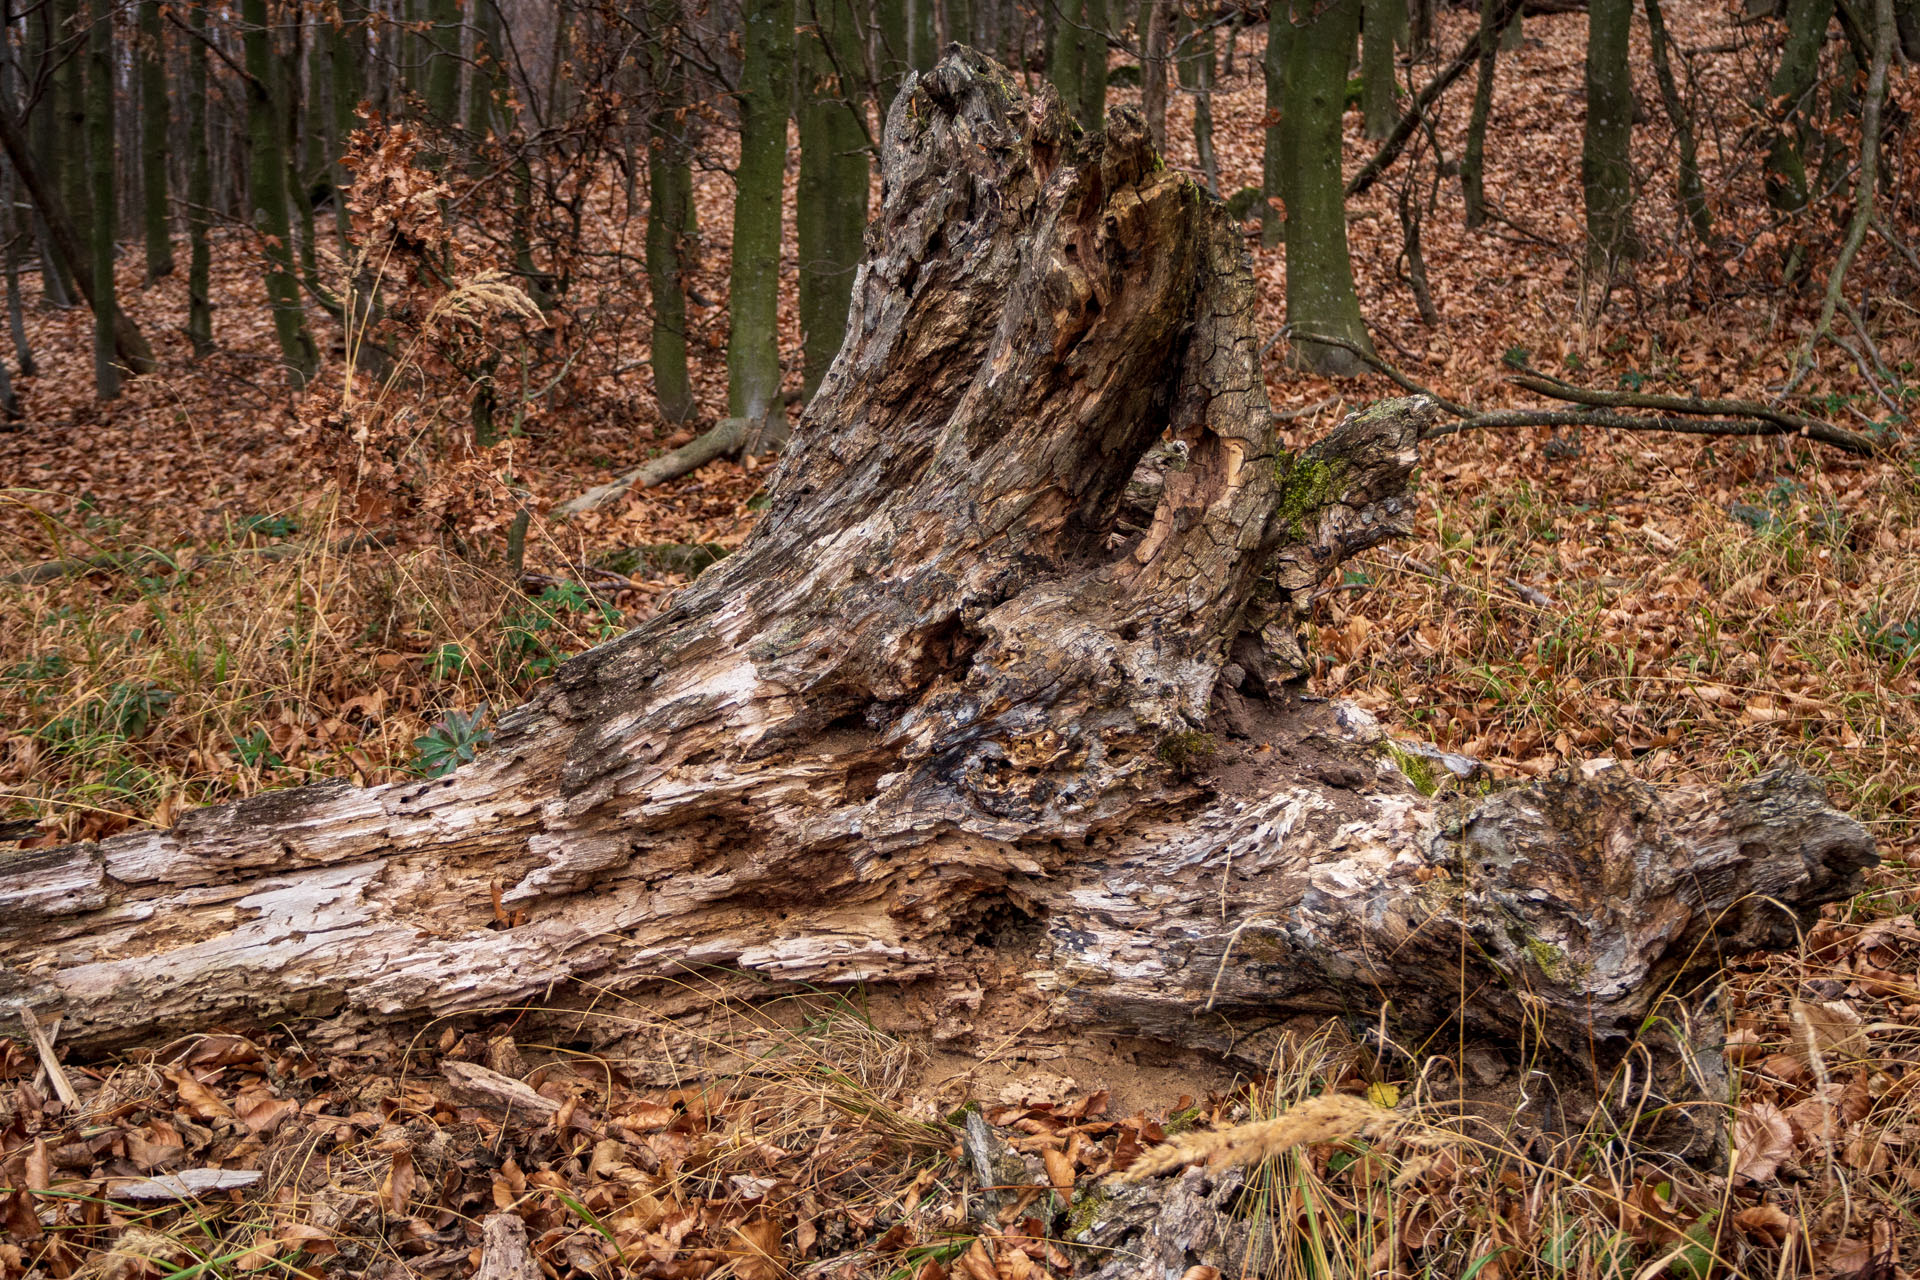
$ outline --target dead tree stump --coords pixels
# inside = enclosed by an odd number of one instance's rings
[[[1138,119],[1122,110],[1104,135],[1083,135],[1048,89],[1028,97],[992,62],[960,50],[904,90],[885,124],[882,205],[856,285],[846,344],[800,424],[753,536],[643,627],[576,659],[501,724],[491,752],[448,778],[367,788],[322,784],[186,814],[173,828],[0,858],[0,1005],[64,1016],[64,1043],[101,1050],[176,1031],[311,1016],[352,1024],[548,1000],[571,979],[633,991],[695,971],[814,983],[917,982],[953,1027],[985,996],[1031,1001],[1041,1021],[1223,1049],[1300,1012],[1341,1012],[1426,1029],[1449,1022],[1604,1053],[1631,1037],[1667,985],[1730,954],[1791,944],[1800,919],[1854,889],[1872,843],[1808,778],[1777,774],[1738,787],[1655,790],[1615,770],[1477,794],[1424,795],[1373,729],[1295,696],[1296,622],[1342,558],[1404,530],[1424,401],[1378,404],[1296,458],[1276,445],[1254,325],[1254,291],[1237,230],[1194,182],[1160,164]]]

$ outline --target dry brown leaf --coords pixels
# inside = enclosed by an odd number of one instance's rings
[[[734,1258],[734,1272],[742,1280],[777,1280],[785,1273],[782,1231],[779,1223],[770,1219],[760,1219],[734,1227],[734,1233],[743,1251]]]
[[[1055,1192],[1065,1200],[1071,1200],[1075,1181],[1075,1162],[1066,1152],[1050,1147],[1042,1151],[1042,1158],[1048,1178]]]
[[[1781,1208],[1769,1203],[1746,1207],[1734,1215],[1734,1221],[1737,1228],[1752,1237],[1777,1246],[1784,1242],[1792,1229],[1792,1220]]]
[[[381,1201],[389,1213],[397,1215],[404,1212],[412,1197],[417,1180],[414,1162],[410,1150],[401,1150],[393,1155],[390,1168],[380,1190]]]
[[[1817,1002],[1794,1000],[1790,1006],[1793,1029],[1791,1040],[1794,1053],[1816,1071],[1830,1071],[1868,1056],[1869,1048],[1861,1016],[1848,1005],[1838,1001]]]
[[[998,1272],[993,1259],[981,1238],[976,1237],[969,1248],[957,1261],[957,1271],[968,1280],[999,1280]]]
[[[1775,1105],[1763,1101],[1744,1105],[1736,1115],[1733,1126],[1733,1171],[1736,1176],[1759,1182],[1773,1178],[1780,1164],[1790,1160],[1794,1152],[1793,1131],[1785,1114]]]
[[[234,1114],[231,1109],[188,1071],[177,1068],[166,1068],[163,1075],[174,1085],[179,1098],[188,1113],[201,1120],[234,1119]]]

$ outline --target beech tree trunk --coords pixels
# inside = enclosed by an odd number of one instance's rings
[[[266,289],[286,377],[295,389],[304,388],[318,368],[318,351],[306,324],[295,268],[288,200],[288,177],[283,123],[274,87],[279,80],[266,0],[241,0],[245,65],[248,74],[249,174],[249,202],[253,225],[263,238]]]
[[[114,400],[121,393],[115,323],[118,312],[114,265],[117,229],[115,156],[113,10],[104,0],[91,0],[85,84],[85,125],[90,206],[88,224],[93,292],[91,298],[95,320],[93,347],[96,397],[102,401]]]
[[[141,170],[147,282],[171,275],[175,264],[170,232],[167,163],[171,115],[165,68],[165,40],[158,0],[142,0],[139,10],[139,42],[141,154]]]
[[[762,423],[779,401],[781,374],[777,341],[777,309],[784,173],[794,73],[794,5],[792,0],[749,0],[744,11],[744,58],[736,95],[740,114],[740,159],[735,172],[736,191],[731,252],[729,308],[729,415]]]
[[[344,1024],[565,1000],[566,980],[642,993],[649,983],[905,983],[938,1033],[963,1034],[982,1007],[1009,1001],[1031,1034],[1105,1030],[1254,1055],[1259,1031],[1306,1011],[1430,1029],[1456,1018],[1497,1035],[1535,1026],[1547,1044],[1606,1052],[1634,1034],[1671,980],[1722,955],[1793,944],[1797,918],[1851,890],[1872,843],[1803,776],[1659,792],[1610,769],[1482,794],[1428,796],[1429,769],[1357,714],[1298,697],[1296,622],[1343,557],[1406,529],[1419,432],[1437,410],[1422,398],[1375,405],[1297,457],[1279,449],[1260,371],[1254,288],[1239,236],[1219,205],[1155,158],[1138,112],[1118,110],[1106,134],[1079,135],[1050,87],[1029,99],[999,66],[962,49],[904,87],[883,133],[884,201],[854,291],[847,338],[777,470],[766,512],[743,548],[700,576],[651,622],[575,660],[500,724],[490,752],[447,778],[362,789],[322,784],[186,814],[173,828],[0,858],[0,1006],[64,1017],[62,1042],[94,1050],[206,1026],[329,1016]]]
[[[1632,220],[1633,191],[1630,149],[1634,103],[1629,62],[1629,38],[1633,5],[1630,0],[1593,0],[1589,5],[1589,30],[1585,69],[1587,115],[1583,137],[1582,168],[1589,266],[1596,270],[1611,270],[1623,259],[1638,255]]]

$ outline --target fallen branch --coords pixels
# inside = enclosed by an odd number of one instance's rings
[[[1404,390],[1427,397],[1460,420],[1431,426],[1422,432],[1423,441],[1471,430],[1545,426],[1565,426],[1717,436],[1760,437],[1797,435],[1861,456],[1872,456],[1882,448],[1872,436],[1755,401],[1677,396],[1584,388],[1536,370],[1524,369],[1510,379],[1519,387],[1555,399],[1587,407],[1581,411],[1535,408],[1482,411],[1444,397],[1347,339],[1300,331],[1299,339],[1348,349]],[[1649,410],[1662,416],[1649,417],[1609,411],[1626,409]]]
[[[1616,409],[1644,409],[1672,414],[1731,415],[1772,424],[1777,430],[1765,431],[1739,430],[1727,434],[1750,435],[1798,434],[1862,456],[1874,454],[1880,446],[1869,436],[1755,401],[1727,399],[1671,396],[1627,391],[1608,391],[1580,387],[1530,369],[1511,378],[1519,386],[1556,399],[1594,407]]]
[[[1777,423],[1755,419],[1695,418],[1671,416],[1643,417],[1594,409],[1576,410],[1518,409],[1490,412],[1436,426],[1423,434],[1422,441],[1473,430],[1541,426],[1569,426],[1727,437],[1769,437],[1795,435],[1817,438],[1853,453],[1870,454],[1876,451],[1869,437],[1829,425],[1820,437],[1782,427]],[[1860,443],[1856,445],[1838,443],[1835,437],[1843,436]]]
[[[555,508],[554,515],[569,516],[602,508],[630,490],[654,487],[685,475],[717,458],[738,453],[747,442],[749,422],[747,418],[726,418],[695,439]]]
[[[1426,396],[1448,412],[1463,417],[1471,417],[1478,413],[1477,409],[1452,400],[1415,381],[1381,358],[1377,354],[1346,338],[1309,332],[1288,326],[1283,332],[1289,337],[1317,344],[1329,345],[1352,353],[1397,385],[1411,393]]]

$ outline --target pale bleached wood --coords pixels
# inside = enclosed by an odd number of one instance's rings
[[[1082,136],[1047,89],[1025,97],[1005,71],[964,50],[908,83],[885,124],[883,202],[854,291],[847,341],[795,434],[754,534],[644,626],[575,660],[500,725],[490,752],[449,778],[362,789],[329,783],[187,814],[172,828],[0,860],[0,1006],[64,1014],[67,1045],[96,1051],[180,1031],[312,1017],[338,1027],[564,1000],[574,983],[638,994],[715,973],[777,983],[917,982],[959,1024],[981,999],[1024,1000],[1036,1026],[1116,1030],[1233,1052],[1260,1029],[1302,1012],[1335,1012],[1421,1031],[1459,1016],[1478,1029],[1606,1052],[1631,1036],[1672,981],[1733,951],[1792,944],[1796,922],[1853,888],[1872,843],[1807,780],[1778,774],[1741,787],[1652,790],[1613,770],[1466,799],[1421,795],[1365,718],[1294,698],[1298,620],[1342,558],[1406,529],[1418,437],[1435,409],[1417,398],[1363,410],[1296,460],[1274,440],[1244,251],[1218,206],[1153,156],[1137,119],[1121,111],[1105,136]]]

